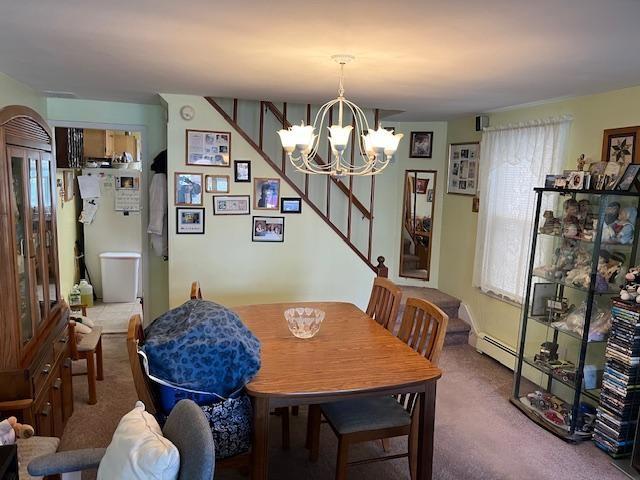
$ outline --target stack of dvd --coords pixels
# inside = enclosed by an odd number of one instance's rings
[[[640,357],[640,306],[619,300],[614,300],[612,310],[612,326],[605,353],[606,362],[603,377],[600,399],[593,438],[597,445],[614,457],[622,456],[630,453],[632,449],[640,399],[640,377],[639,373]]]

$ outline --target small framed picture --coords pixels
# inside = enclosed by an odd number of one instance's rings
[[[115,189],[130,190],[139,190],[139,178],[136,176],[121,175],[115,177]]]
[[[234,178],[235,182],[247,182],[245,183],[251,182],[251,162],[244,160],[235,160],[234,163]]]
[[[253,216],[252,241],[257,242],[284,242],[284,217],[273,217]]]
[[[429,181],[429,179],[418,179],[416,180],[416,184],[415,193],[418,194],[426,194]]]
[[[176,210],[176,234],[205,234],[205,208],[190,208],[178,207]]]
[[[640,172],[640,164],[629,164],[617,185],[615,190],[625,191],[629,191],[637,177]]]
[[[478,142],[469,142],[465,143],[454,143],[449,145],[447,193],[475,196],[477,195],[479,171],[480,153],[480,146]]]
[[[302,205],[301,198],[286,198],[282,197],[281,200],[281,213],[297,214],[301,213]]]
[[[584,180],[585,172],[581,171],[571,171],[568,175],[568,183],[567,188],[574,190],[582,190],[584,187]]]
[[[70,171],[65,170],[63,174],[64,201],[69,201],[73,200],[75,194],[74,181],[74,170],[68,170]]]
[[[198,174],[182,172],[175,172],[175,205],[202,205],[202,174]]]
[[[272,210],[276,210],[279,208],[280,188],[280,180],[272,178],[254,178],[254,209]]]
[[[250,195],[218,195],[213,197],[213,205],[214,209],[213,211],[214,215],[246,215],[250,213]]]
[[[637,127],[623,127],[625,128],[605,129],[603,136],[602,161],[609,162],[614,162],[623,165],[634,163],[637,157],[636,152],[636,144],[639,128]]]
[[[433,132],[411,132],[410,145],[410,158],[432,158],[432,148]]]
[[[186,129],[186,165],[192,165],[203,166],[226,167],[230,167],[231,141],[231,132],[226,132],[199,130],[192,130]]]
[[[229,182],[230,177],[227,175],[205,175],[205,193],[229,193]]]
[[[536,283],[533,287],[533,299],[531,303],[531,316],[544,316],[546,312],[547,300],[555,298],[557,286],[553,283]]]

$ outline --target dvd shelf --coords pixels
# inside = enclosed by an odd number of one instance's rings
[[[536,188],[536,207],[528,274],[525,288],[513,390],[511,402],[534,422],[567,441],[591,440],[595,431],[602,437],[601,449],[607,440],[621,452],[627,453],[628,444],[613,445],[617,442],[627,442],[627,434],[632,440],[635,423],[620,414],[637,414],[636,393],[630,393],[636,385],[635,367],[621,368],[622,360],[613,356],[628,353],[629,344],[620,343],[624,325],[618,319],[622,314],[612,308],[612,299],[619,301],[626,274],[638,262],[638,210],[640,206],[640,193],[629,192]],[[601,399],[609,401],[608,408],[597,409]],[[622,384],[626,388],[624,398],[620,396]],[[632,375],[624,384],[625,378],[614,375]],[[640,316],[640,306],[636,306],[636,314]]]

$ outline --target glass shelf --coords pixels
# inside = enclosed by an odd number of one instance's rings
[[[524,363],[551,377],[556,381],[563,384],[573,390],[576,388],[575,382],[568,381],[564,379],[557,374],[553,373],[551,369],[537,363],[530,357],[523,356]],[[595,389],[582,389],[581,393],[598,403],[600,394],[600,387]]]
[[[558,281],[535,273],[531,276],[543,280],[547,283],[553,283],[565,287],[571,288],[585,293],[589,293],[590,289],[582,287],[577,286],[560,281]],[[593,295],[619,295],[620,289],[614,284],[610,289],[604,292],[593,291]]]
[[[561,235],[551,234],[546,233],[538,232],[538,236],[560,240],[571,242],[575,242],[577,244],[588,246],[594,246],[595,244],[594,240],[589,240],[578,238],[565,237]],[[607,242],[603,242],[598,246],[601,248],[613,248],[618,249],[631,250],[634,244],[627,244]]]
[[[582,341],[582,336],[575,332],[559,328],[552,325],[553,322],[549,322],[547,316],[535,316],[529,315],[527,318],[547,327],[551,328],[569,336],[579,341]],[[605,338],[601,340],[592,340],[588,341],[589,344],[606,343],[608,338]]]

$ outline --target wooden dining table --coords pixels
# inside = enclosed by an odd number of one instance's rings
[[[261,367],[257,375],[246,387],[254,406],[251,474],[252,480],[267,480],[268,473],[269,412],[273,408],[328,402],[337,400],[416,392],[420,401],[418,430],[417,478],[421,480],[431,479],[434,442],[436,383],[442,372],[433,364],[410,348],[354,305],[340,302],[318,302],[251,305],[233,308],[244,323],[261,341]],[[285,309],[304,306],[315,307],[325,311],[326,315],[319,331],[312,339],[297,339],[289,330],[284,315]]]

